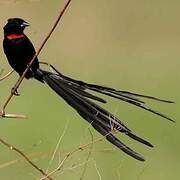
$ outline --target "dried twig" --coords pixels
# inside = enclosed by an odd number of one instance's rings
[[[48,157],[52,155],[53,152],[47,151],[49,152],[39,152],[28,154],[26,154],[27,157],[32,160],[32,159],[36,158],[35,159],[44,157]],[[2,169],[18,163],[22,161],[24,159],[21,157],[19,158],[5,162],[1,164],[0,165],[0,170]],[[115,149],[107,148],[100,150],[92,150],[92,153],[112,153],[116,150]],[[61,151],[61,153],[66,154],[67,154],[67,151]],[[84,163],[86,162],[82,163],[80,164],[82,165],[86,164]],[[63,170],[69,169],[71,168],[67,168]],[[88,162],[91,161],[90,159]],[[59,150],[58,154],[60,152]],[[59,161],[60,163],[60,160]]]
[[[0,137],[0,142],[7,147],[11,149],[9,150],[14,150],[16,152],[22,157],[32,166],[37,170],[44,176],[46,176],[47,179],[52,180],[52,178],[48,175],[40,168],[29,159],[23,152],[14,146],[8,143],[1,138]]]
[[[35,158],[36,159],[40,157],[43,158],[41,157],[45,157],[49,156],[50,152],[38,152],[36,153],[26,154],[27,157],[32,160],[33,159]],[[5,162],[1,164],[0,165],[0,171],[2,169],[10,166],[20,162],[21,161],[25,159],[21,157],[10,161]]]
[[[50,176],[61,170],[63,168],[64,164],[67,160],[67,159],[73,155],[74,154],[85,149],[91,145],[93,142],[93,144],[97,142],[102,141],[105,137],[109,135],[109,133],[113,133],[111,132],[107,133],[105,136],[98,138],[94,141],[80,146],[68,153],[66,155],[61,161],[56,169],[55,169],[49,173],[48,172],[48,176]],[[47,177],[42,177],[41,180],[45,180]]]
[[[39,54],[46,43],[55,29],[64,13],[71,1],[72,0],[67,0],[67,1],[63,9],[61,10],[59,15],[52,28],[42,43],[40,47],[37,51],[36,53],[28,65],[26,69],[23,73],[22,75],[15,84],[13,89],[15,93],[16,92],[23,80],[27,72],[30,68],[36,58]],[[11,145],[2,139],[0,137],[0,142],[7,147],[16,152],[21,156],[30,164],[43,175],[47,178],[51,180],[53,179],[48,175],[40,168],[36,165],[20,150],[12,145]],[[0,117],[5,117],[20,118],[25,116],[13,114],[7,114],[5,113],[5,109],[11,100],[14,95],[14,94],[12,91],[11,93],[8,97],[4,104],[1,112],[0,113]]]
[[[80,163],[76,165],[71,166],[73,167],[64,168],[58,175],[58,176],[63,174],[67,171],[72,171],[80,167],[81,167],[90,162],[94,160],[93,159],[89,159],[87,163],[87,161]]]
[[[64,13],[71,1],[72,0],[67,0],[67,1],[63,9],[61,10],[59,15],[52,28],[45,38],[41,45],[34,56],[30,62],[27,66],[26,70],[24,71],[22,75],[15,84],[13,88],[13,91],[12,93],[11,91],[11,93],[8,97],[3,106],[2,110],[0,114],[0,117],[6,117],[5,113],[5,109],[11,100],[14,95],[15,94],[13,92],[15,92],[16,92],[23,80],[27,72],[30,68],[36,58],[40,53],[46,43],[55,29]]]
[[[49,168],[53,161],[55,157],[56,152],[57,154],[58,149],[63,137],[64,137],[65,134],[67,130],[69,123],[69,122],[68,120],[61,135],[59,139],[58,138],[58,142],[53,153],[48,165],[46,172],[47,174],[49,169]]]
[[[99,180],[103,180],[102,179],[101,175],[97,167],[97,165],[95,161],[94,160],[94,165],[99,178]]]
[[[93,137],[93,135],[90,129],[90,128],[87,129],[89,130],[91,137],[91,142],[92,142],[88,155],[86,159],[86,163],[84,164],[84,168],[82,174],[80,178],[80,180],[84,180],[83,179],[85,175],[85,173],[87,169],[87,165],[89,161],[89,159],[92,153],[93,145],[93,140],[94,142]]]
[[[11,70],[11,71],[7,73],[7,74],[0,78],[0,82],[1,81],[5,79],[11,75],[14,71],[15,70]],[[1,75],[3,71],[2,69],[0,75]]]

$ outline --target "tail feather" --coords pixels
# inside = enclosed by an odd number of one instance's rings
[[[83,89],[84,90],[88,89],[114,98],[119,99],[133,105],[157,115],[162,117],[173,122],[175,122],[173,119],[157,111],[147,107],[146,105],[145,107],[145,102],[139,99],[138,98],[138,97],[143,98],[150,99],[166,103],[175,103],[172,101],[166,100],[151,96],[145,95],[143,95],[126,91],[118,90],[104,86],[97,85],[93,84],[86,83],[82,81],[76,80],[63,75],[54,68],[58,75],[67,82],[71,82],[72,84],[73,85]]]
[[[56,75],[52,74],[43,76],[44,81],[59,95],[71,106],[85,119],[101,134],[106,136],[106,139],[113,144],[129,155],[139,160],[143,161],[144,159],[142,156],[131,149],[118,140],[115,136],[113,136],[111,132],[115,130],[115,131],[119,131],[131,137],[131,131],[117,118],[110,113],[94,103],[94,102],[88,100],[86,96],[83,96],[83,93],[79,93],[83,90],[78,89],[78,91],[75,90],[72,85],[67,83],[67,82],[60,78]],[[132,138],[144,144],[149,145],[150,143],[134,135],[134,138],[132,135]]]
[[[163,114],[157,111],[152,109],[145,106],[145,102],[142,101],[136,98],[132,97],[132,95],[155,100],[167,103],[173,103],[173,101],[171,101],[160,99],[155,97],[142,95],[128,92],[126,91],[118,91],[114,89],[109,88],[95,85],[87,84],[87,88],[94,91],[98,92],[102,94],[108,95],[108,96],[116,98],[126,102],[134,105],[140,108],[162,117],[173,122],[175,122],[174,120]],[[124,95],[125,94],[127,95]]]
[[[153,145],[149,142],[139,137],[131,132],[127,132],[129,133],[126,133],[126,135],[137,141],[142,143],[150,147],[153,147]]]
[[[134,105],[142,109],[146,109],[145,110],[157,115],[162,117],[173,122],[175,122],[174,120],[163,114],[157,111],[147,107],[143,105],[144,103],[145,102],[141,103],[133,100],[129,98],[129,99],[127,98],[116,96],[113,94],[111,94],[107,92],[100,91],[97,89],[92,90],[98,92],[99,92],[106,95],[119,99],[126,102]],[[168,102],[170,102],[169,100]]]
[[[127,154],[141,161],[144,161],[144,157],[139,154],[127,146],[114,136],[111,132],[118,131],[141,143],[153,148],[153,145],[147,141],[141,138],[136,135],[119,119],[115,116],[92,101],[90,99],[98,101],[106,104],[105,100],[97,96],[93,95],[86,91],[87,89],[103,94],[116,98],[129,103],[146,110],[165,118],[173,121],[173,120],[158,112],[148,108],[143,105],[146,103],[136,97],[145,97],[147,96],[132,93],[124,91],[118,91],[114,89],[97,85],[89,84],[69,78],[57,72],[57,74],[48,72],[39,69],[39,74],[41,74],[42,79],[61,97],[71,106],[86,120],[101,134],[106,137],[107,140],[116,146]],[[146,97],[155,100],[160,100],[149,96]],[[163,100],[161,101],[170,103],[170,101]]]
[[[127,91],[120,90],[116,90],[116,89],[104,86],[97,85],[93,84],[86,83],[82,81],[73,79],[64,75],[59,72],[54,68],[54,69],[59,75],[61,77],[68,81],[72,82],[76,84],[77,84],[85,89],[95,90],[98,89],[99,91],[103,91],[110,92],[117,95],[123,96],[123,97],[131,99],[138,102],[145,103],[144,101],[137,99],[137,97],[141,97],[143,98],[150,99],[162,102],[169,103],[174,103],[174,101],[173,101],[162,99],[155,97],[152,96],[139,94]]]
[[[122,131],[124,130],[125,132],[129,130],[126,127],[124,124],[120,124],[120,120],[119,120],[106,111],[101,108],[99,107],[92,102],[87,99],[86,99],[81,95],[71,89],[71,86],[70,86],[59,79],[55,79],[53,75],[51,76],[47,76],[44,78],[47,84],[58,94],[71,106],[78,111],[79,114],[82,111],[86,113],[87,115],[86,120],[88,116],[89,117],[94,119],[95,118],[103,124],[103,123],[110,128],[110,121],[114,126],[118,126]]]
[[[101,126],[100,125],[96,123],[92,123],[92,126],[101,134],[106,137],[107,140],[116,146],[124,152],[134,158],[141,161],[145,161],[144,157],[138,153],[134,151],[123,143],[118,139],[114,136],[113,135],[113,134],[106,129]]]
[[[156,97],[144,95],[130,92],[126,91],[117,91],[118,93],[123,94],[129,96],[133,96],[145,98],[154,100],[163,102],[168,103],[174,103],[174,101],[167,100],[158,98]]]
[[[78,88],[80,87],[76,87],[72,86],[70,87],[77,93],[84,97],[86,97],[100,102],[105,103],[107,102],[103,99],[99,97],[93,95],[81,89]]]
[[[102,123],[101,126],[102,126],[107,129],[108,129],[109,132],[114,131],[118,131],[125,134],[126,135],[137,141],[150,147],[153,147],[153,145],[149,142],[143,139],[132,133],[132,131],[126,126],[116,117],[114,116],[109,112],[104,109],[101,108],[101,107],[94,103],[90,101],[89,104],[90,104],[94,107],[95,107],[98,112],[97,117],[98,118],[102,119],[102,120],[106,121],[106,124]],[[86,119],[89,117],[83,116],[83,114],[80,115],[84,117],[84,119]]]

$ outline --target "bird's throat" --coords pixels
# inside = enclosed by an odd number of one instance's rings
[[[18,39],[25,37],[25,35],[23,34],[11,34],[7,36],[7,39],[11,40]]]

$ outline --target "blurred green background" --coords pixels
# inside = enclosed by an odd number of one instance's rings
[[[141,1],[125,0],[97,0],[72,0],[70,7],[38,58],[51,63],[65,75],[93,83],[105,85],[116,88],[159,97],[174,100],[176,104],[166,104],[155,102],[149,102],[153,107],[175,119],[177,123],[173,124],[164,119],[117,100],[109,99],[108,105],[103,106],[122,119],[134,131],[154,144],[156,148],[150,149],[119,134],[118,137],[128,145],[144,155],[146,159],[144,163],[136,161],[114,147],[110,143],[103,141],[94,144],[84,177],[85,180],[97,179],[108,180],[149,180],[156,179],[160,180],[179,179],[180,175],[180,147],[179,102],[180,98],[179,91],[180,73],[179,69],[180,65],[179,59],[180,55],[180,27],[179,23],[180,11],[180,1],[176,0],[147,0]],[[63,159],[64,154],[76,148],[80,145],[91,141],[91,136],[88,130],[89,125],[70,107],[47,87],[33,80],[27,81],[25,80],[19,90],[21,97],[15,97],[7,109],[8,112],[14,112],[28,115],[28,120],[1,119],[0,126],[0,137],[19,148],[28,155],[37,165],[45,170],[51,171],[57,167],[59,159]],[[9,17],[22,17],[32,25],[25,32],[31,39],[37,49],[52,25],[64,3],[64,0],[0,0],[0,13],[1,45],[3,38],[3,27]],[[27,180],[38,179],[42,176],[17,154],[0,144],[0,179]],[[53,179],[80,179],[84,166],[75,167],[85,162],[88,155],[89,148],[72,156],[63,167],[67,170],[54,174]],[[0,105],[4,102],[18,76],[15,74],[7,80],[0,83]],[[10,69],[2,48],[0,48],[0,68],[8,72]],[[67,128],[54,159],[50,164],[52,154],[63,131],[67,125]],[[98,133],[91,129],[95,138],[100,137]]]

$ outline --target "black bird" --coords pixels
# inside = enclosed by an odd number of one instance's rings
[[[26,79],[34,78],[43,83],[45,83],[61,97],[71,106],[88,122],[101,134],[110,142],[129,155],[138,160],[143,161],[145,160],[144,157],[127,146],[114,136],[114,132],[120,132],[128,136],[133,139],[142,143],[150,147],[153,147],[153,145],[147,141],[141,138],[136,135],[120,120],[111,113],[97,105],[94,101],[97,101],[102,103],[106,103],[106,101],[100,97],[91,94],[86,90],[89,90],[103,94],[126,102],[153,113],[169,120],[173,121],[172,119],[160,113],[145,106],[145,102],[138,98],[146,98],[168,103],[172,103],[172,101],[163,100],[158,98],[153,97],[129,92],[127,91],[115,90],[115,89],[103,86],[91,84],[70,78],[58,72],[54,67],[55,73],[50,72],[40,69],[38,59],[37,57],[34,62],[30,68],[27,72],[25,76]],[[34,55],[36,51],[31,42],[28,38],[23,32],[25,28],[30,25],[27,22],[20,18],[10,18],[4,28],[4,36],[3,47],[9,63],[14,70],[21,76],[27,67]]]

